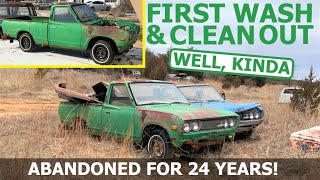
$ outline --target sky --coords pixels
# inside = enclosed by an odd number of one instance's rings
[[[320,1],[308,0],[303,1],[297,0],[292,0],[288,1],[280,0],[246,0],[245,3],[259,3],[258,18],[260,17],[265,3],[272,3],[277,16],[279,14],[277,11],[279,4],[286,3],[293,3],[291,4],[301,3],[302,7],[306,7],[306,3],[313,3],[313,22],[307,25],[314,25],[314,29],[309,31],[309,44],[305,45],[302,42],[302,33],[298,33],[296,42],[291,45],[285,45],[280,42],[270,45],[266,45],[260,42],[259,35],[260,28],[264,25],[271,24],[279,28],[280,23],[274,24],[268,22],[263,24],[255,23],[255,35],[257,39],[255,39],[255,45],[250,45],[245,43],[241,45],[231,45],[227,43],[223,45],[192,45],[194,49],[214,51],[248,54],[270,56],[285,57],[292,58],[295,63],[294,79],[302,79],[308,75],[311,66],[313,66],[316,75],[320,80],[320,32],[318,27],[320,27]],[[221,10],[221,21],[219,24],[215,24],[213,20],[209,20],[205,25],[218,25],[217,33],[219,33],[224,25],[230,25],[235,35],[237,31],[236,28],[237,24],[233,8],[233,3],[238,3],[240,4],[244,1],[228,0],[199,0],[195,1],[177,0],[162,0],[161,3],[187,3],[191,5],[198,3],[225,3],[226,7]],[[202,28],[203,24],[199,25],[184,22],[178,23],[162,23],[160,15],[154,19],[153,23],[147,23],[148,25],[155,24],[159,25],[162,33],[169,34],[172,27],[176,25],[193,25],[197,31],[202,33],[195,33],[195,40],[203,37]],[[170,37],[165,35],[164,40],[168,43],[164,45],[152,45],[147,42],[147,48],[156,53],[165,53],[170,47],[187,48],[191,46],[187,45],[179,46],[171,44]],[[285,31],[290,33],[290,26],[297,23],[293,22],[285,25],[289,28]],[[147,0],[148,3],[159,3],[159,0]],[[187,36],[187,33],[181,33],[177,38]],[[307,24],[305,16],[302,16],[303,22],[302,24]],[[242,23],[240,24],[246,26],[253,25],[248,23]],[[173,16],[175,13],[174,8],[171,12]],[[190,17],[195,15],[190,13]],[[163,10],[160,14],[164,14]],[[294,8],[293,12],[295,12]]]

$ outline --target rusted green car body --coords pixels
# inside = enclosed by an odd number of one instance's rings
[[[141,143],[145,134],[154,129],[160,129],[168,135],[173,146],[177,148],[187,143],[193,147],[199,147],[205,144],[210,144],[223,141],[228,136],[233,136],[239,123],[239,116],[232,112],[201,107],[191,106],[174,84],[158,81],[134,81],[132,82],[113,82],[109,84],[103,84],[106,90],[101,97],[101,92],[97,92],[99,101],[92,101],[86,100],[86,103],[80,103],[76,100],[74,101],[62,102],[59,106],[59,115],[62,122],[70,126],[72,125],[75,119],[83,119],[92,133],[99,135],[106,133],[120,137],[125,137],[129,134],[135,143]],[[81,97],[78,93],[73,94],[65,92],[66,90],[60,88],[56,89],[61,98],[68,99],[62,96],[75,97]],[[227,120],[233,121],[233,124],[229,126],[224,126]],[[195,123],[200,127],[195,130]],[[189,129],[185,127],[189,124]],[[88,97],[82,97],[83,100]]]
[[[134,23],[117,20],[109,20],[98,17],[86,4],[69,3],[67,4],[56,4],[51,7],[50,18],[44,17],[22,17],[4,20],[2,25],[4,34],[7,38],[18,39],[22,34],[27,33],[30,35],[30,43],[40,46],[48,46],[52,47],[84,51],[90,51],[98,41],[105,41],[111,49],[107,49],[107,54],[110,59],[114,55],[120,54],[130,49],[136,41],[139,36],[140,26]],[[108,64],[113,61],[101,61],[100,64]],[[33,51],[28,48],[23,48],[21,49],[28,52]],[[97,62],[99,64],[99,58],[96,58]]]

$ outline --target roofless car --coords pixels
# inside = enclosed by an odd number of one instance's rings
[[[140,30],[140,26],[134,23],[117,20],[109,20],[98,17],[96,13],[86,4],[72,3],[66,3],[62,4],[54,4],[51,8],[50,17],[35,17],[27,16],[16,18],[5,19],[3,22],[3,34],[8,38],[19,40],[20,48],[26,52],[33,52],[36,46],[44,46],[89,52],[93,61],[98,64],[105,65],[110,64],[113,60],[115,55],[126,52],[131,48],[138,38]]]
[[[62,102],[59,106],[59,116],[61,121],[69,127],[75,127],[88,128],[90,132],[97,135],[101,135],[105,134],[122,138],[130,136],[134,143],[140,144],[148,150],[149,155],[153,158],[166,158],[171,157],[173,153],[182,149],[185,151],[192,149],[198,149],[205,146],[217,148],[222,147],[225,138],[234,135],[239,123],[239,119],[238,115],[230,111],[218,110],[208,108],[192,106],[174,84],[168,82],[156,81],[128,81],[124,82],[99,83],[93,86],[95,94],[89,96],[60,87],[56,87],[56,91],[61,98],[68,100],[67,102]]]

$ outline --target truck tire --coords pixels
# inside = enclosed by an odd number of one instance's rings
[[[110,11],[111,9],[111,7],[109,5],[106,9],[106,11]]]
[[[96,42],[91,49],[90,52],[91,57],[94,62],[101,65],[107,65],[111,63],[113,61],[114,57],[114,51],[112,48],[112,47],[109,42],[101,40],[100,40]]]
[[[33,51],[35,47],[35,43],[32,37],[29,33],[24,33],[20,35],[19,38],[19,45],[21,49],[25,52],[31,52]]]
[[[172,151],[171,142],[167,134],[164,130],[157,129],[152,131],[151,131],[149,135],[150,138],[149,138],[147,146],[149,156],[153,159],[162,159],[171,158],[172,154]]]
[[[90,8],[94,11],[95,11],[95,8],[93,7]]]

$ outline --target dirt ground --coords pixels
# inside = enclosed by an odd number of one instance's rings
[[[62,70],[52,70],[42,79],[35,79],[35,70],[29,69],[0,69],[0,82],[2,82],[0,89],[0,125],[2,129],[0,132],[0,157],[24,157],[51,158],[64,157],[109,158],[113,157],[130,158],[147,157],[146,151],[135,149],[129,138],[122,141],[115,140],[109,137],[103,137],[100,139],[93,137],[85,132],[77,132],[73,133],[59,128],[61,124],[57,111],[57,107],[61,99],[59,99],[54,91],[54,86],[62,82],[67,83],[67,87],[83,93],[88,93],[92,92],[91,85],[101,81],[110,81],[119,79],[119,76],[112,74],[99,74],[88,71]],[[316,153],[304,153],[291,149],[289,138],[292,132],[319,125],[319,118],[297,112],[293,112],[288,105],[278,104],[277,99],[283,86],[279,85],[267,85],[262,88],[252,88],[242,87],[226,91],[227,100],[234,102],[259,102],[265,110],[265,120],[254,132],[252,138],[244,140],[237,140],[233,142],[227,142],[222,153],[208,152],[195,154],[196,157],[257,158],[319,158],[320,154]],[[211,84],[221,91],[221,84],[215,81],[210,80],[201,83]]]

